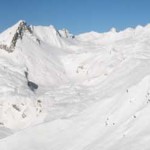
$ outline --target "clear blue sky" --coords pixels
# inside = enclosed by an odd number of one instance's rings
[[[144,25],[150,22],[150,0],[0,0],[0,32],[1,32],[8,27],[13,25],[19,20],[27,20],[28,24],[39,25],[49,25],[51,24],[55,26],[59,29],[64,28],[68,28],[72,33],[77,34],[83,32],[94,31],[103,32],[108,31],[112,27],[116,27],[119,31],[127,27],[134,27],[139,24]]]

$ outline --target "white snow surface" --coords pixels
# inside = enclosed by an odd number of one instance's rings
[[[72,37],[68,30],[58,30],[52,26],[47,27],[41,26],[31,26],[32,33],[24,32],[22,39],[18,39],[14,51],[10,53],[2,49],[0,55],[0,150],[149,150],[150,148],[150,61],[150,24],[144,27],[139,26],[134,29],[130,28],[123,31],[118,32],[113,27],[108,33],[103,33],[91,32]],[[13,37],[21,21],[20,20],[17,24],[0,34],[0,44],[4,44],[9,47]],[[35,84],[39,87],[33,91],[28,85],[28,80]]]

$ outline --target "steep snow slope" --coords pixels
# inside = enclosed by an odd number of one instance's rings
[[[13,36],[19,33],[15,41],[14,49],[10,53],[1,46],[0,63],[0,87],[1,91],[0,108],[0,149],[5,150],[15,150],[19,149],[28,150],[61,150],[97,150],[101,149],[106,150],[130,150],[134,149],[138,150],[149,150],[150,146],[149,142],[150,138],[150,115],[150,72],[149,68],[150,64],[150,25],[143,27],[139,26],[135,29],[130,28],[120,32],[113,29],[107,33],[100,33],[92,32],[79,35],[74,38],[67,32],[63,30],[57,30],[52,26],[47,27],[37,26],[29,26],[23,21],[21,21],[0,35],[0,43],[9,47],[14,40]],[[9,32],[14,33],[11,37]]]

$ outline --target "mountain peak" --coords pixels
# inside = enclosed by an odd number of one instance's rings
[[[110,32],[115,33],[117,32],[116,27],[115,29],[114,27],[110,29]]]
[[[21,24],[27,24],[25,20],[20,20],[13,26],[19,26]]]
[[[65,38],[74,38],[74,35],[69,32],[69,30],[64,28],[65,29],[59,30],[60,35]]]
[[[31,29],[24,20],[21,20],[16,23],[16,24],[9,28],[0,35],[0,49],[3,49],[9,52],[12,52],[14,49],[16,45],[18,39],[22,39],[25,31],[29,31],[27,32],[32,33],[32,30]]]

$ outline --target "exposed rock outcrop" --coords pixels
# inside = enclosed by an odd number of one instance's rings
[[[58,31],[61,37],[68,38],[72,38],[72,39],[76,37],[72,34],[66,29],[63,29]]]
[[[8,52],[13,52],[15,48],[16,44],[18,40],[18,39],[22,39],[25,32],[30,32],[28,33],[32,34],[32,30],[31,30],[30,26],[27,25],[25,21],[20,21],[17,29],[13,37],[9,46],[5,44],[0,44],[0,49],[3,49],[7,51]]]

